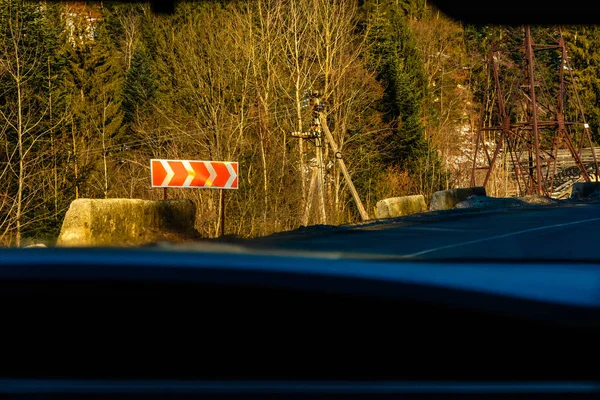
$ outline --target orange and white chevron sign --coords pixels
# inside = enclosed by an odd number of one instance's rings
[[[150,159],[150,163],[152,187],[187,188],[237,189],[238,189],[238,162],[212,161],[178,160]]]

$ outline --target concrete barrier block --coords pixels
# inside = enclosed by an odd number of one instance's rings
[[[514,207],[522,207],[528,204],[525,201],[517,198],[499,198],[473,195],[455,205],[454,208],[458,209],[473,208],[483,208],[494,209],[492,208],[500,209]]]
[[[190,200],[178,200],[156,201],[133,199],[79,199],[72,202],[65,216],[56,246],[66,247],[79,246],[123,246],[138,245],[167,240],[187,240],[200,236],[194,228],[195,214],[195,204]]]
[[[377,219],[386,218],[393,218],[426,211],[427,207],[423,195],[413,195],[411,196],[406,196],[390,198],[379,201],[376,205],[375,211],[375,215]]]
[[[470,196],[474,195],[477,196],[486,196],[485,187],[473,187],[471,188],[461,188],[438,191],[433,194],[431,204],[431,210],[445,210],[454,208],[456,204],[465,200]]]
[[[570,198],[575,199],[580,199],[585,198],[591,195],[596,189],[600,188],[600,182],[577,182],[573,184]]]

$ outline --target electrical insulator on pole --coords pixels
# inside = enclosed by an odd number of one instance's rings
[[[320,132],[316,131],[313,131],[309,132],[292,132],[291,135],[293,137],[305,139],[309,139],[316,138],[320,137]]]

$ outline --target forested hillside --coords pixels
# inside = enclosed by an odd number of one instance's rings
[[[423,0],[235,0],[180,2],[173,15],[155,15],[147,5],[92,2],[48,3],[17,0],[0,0],[0,244],[21,245],[30,238],[50,240],[56,236],[70,202],[77,198],[126,198],[163,199],[163,190],[150,188],[149,159],[154,158],[239,161],[239,190],[226,192],[227,233],[247,237],[267,234],[311,224],[343,224],[360,218],[331,149],[325,148],[324,196],[317,196],[312,184],[317,166],[315,148],[310,141],[291,137],[291,132],[308,130],[312,112],[303,99],[307,90],[320,90],[327,107],[328,123],[367,211],[371,214],[377,201],[389,197],[422,193],[427,199],[435,190],[468,185],[471,162],[466,155],[471,148],[486,85],[486,59],[491,38],[503,30],[462,25],[445,17]],[[584,105],[595,138],[600,127],[599,30],[595,27],[563,27]],[[191,198],[197,205],[196,227],[203,236],[212,237],[218,233],[219,191],[204,189],[169,189],[169,198]]]

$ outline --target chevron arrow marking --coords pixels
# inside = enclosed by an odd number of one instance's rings
[[[150,163],[152,187],[195,188],[228,189],[238,189],[238,162],[221,161],[177,160],[151,159]]]

